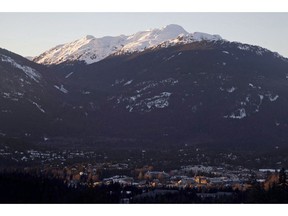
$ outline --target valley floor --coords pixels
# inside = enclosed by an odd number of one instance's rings
[[[1,168],[0,177],[0,203],[7,203],[288,203],[288,189],[286,185],[286,171],[280,167],[285,167],[287,159],[283,150],[282,155],[275,152],[242,154],[241,152],[221,151],[217,152],[204,149],[185,146],[173,150],[133,149],[120,149],[111,151],[106,149],[91,149],[79,150],[75,148],[62,150],[58,149],[38,148],[16,150],[12,147],[2,144],[0,151]]]

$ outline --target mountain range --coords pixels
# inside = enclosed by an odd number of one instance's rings
[[[76,61],[83,61],[88,64],[97,62],[113,54],[119,54],[136,52],[136,51],[140,52],[148,48],[151,48],[169,40],[173,40],[178,37],[184,36],[190,38],[194,41],[207,40],[218,40],[223,39],[217,35],[211,35],[197,32],[190,34],[179,25],[172,24],[161,28],[138,32],[128,36],[122,35],[114,37],[108,36],[100,38],[95,38],[94,36],[88,35],[80,39],[67,44],[59,45],[49,50],[34,58],[33,59],[36,63],[48,65],[65,63]]]
[[[288,119],[288,59],[262,47],[225,40],[220,36],[197,32],[189,34],[179,25],[169,25],[162,28],[143,31],[127,36],[95,38],[94,36],[86,36],[73,42],[57,46],[30,60],[4,49],[0,49],[0,136],[32,140],[36,142],[49,142],[57,145],[61,143],[75,144],[87,143],[94,145],[101,143],[114,143],[115,145],[130,146],[146,145],[153,146],[161,145],[206,144],[216,147],[238,147],[273,148],[287,145]]]

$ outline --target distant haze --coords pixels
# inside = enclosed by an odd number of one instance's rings
[[[96,37],[111,36],[115,36],[123,34],[128,35],[148,29],[161,27],[170,24],[176,24],[181,25],[187,32],[202,32],[221,35],[221,37],[230,41],[236,41],[261,46],[284,56],[288,58],[288,44],[287,46],[288,30],[287,26],[288,18],[288,13],[198,13],[195,12],[191,13],[0,13],[0,26],[1,30],[0,39],[0,47],[17,53],[24,56],[35,56],[57,45],[70,42],[78,39],[86,35],[92,35]]]

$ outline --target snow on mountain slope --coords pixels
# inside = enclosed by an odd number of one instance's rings
[[[178,25],[172,24],[161,28],[138,32],[129,36],[122,35],[114,37],[108,36],[100,38],[96,38],[93,36],[88,35],[80,39],[73,42],[57,46],[34,58],[33,61],[42,64],[58,64],[71,61],[84,61],[89,64],[99,61],[114,53],[122,53],[139,51],[156,46],[164,42],[169,41],[169,43],[176,43],[179,38],[185,38],[186,42],[189,42],[205,40],[221,40],[222,38],[217,35],[212,35],[197,32],[190,34]]]
[[[23,71],[26,75],[26,76],[30,78],[36,82],[39,82],[40,78],[41,80],[41,75],[34,69],[28,66],[22,65],[18,63],[13,59],[8,56],[0,54],[0,60],[3,62],[8,62],[14,67]]]
[[[125,51],[132,52],[137,51],[141,51],[145,49],[156,45],[168,40],[170,40],[177,37],[177,36],[182,35],[188,34],[181,26],[173,24],[165,26],[159,29],[156,29],[139,32],[128,37],[127,40],[127,44],[120,50]]]
[[[195,33],[189,33],[185,35],[179,35],[178,37],[168,40],[167,40],[152,47],[150,48],[153,49],[157,48],[162,47],[160,48],[166,47],[182,44],[186,44],[194,42],[198,42],[203,40],[208,41],[215,41],[222,40],[223,42],[227,40],[221,39],[223,38],[219,35],[212,35],[205,33],[197,32],[193,32]]]
[[[67,61],[84,60],[88,64],[99,61],[107,56],[111,53],[118,49],[125,40],[127,36],[109,37],[104,37],[98,39],[92,36],[88,35],[73,42],[62,45],[59,45],[45,52],[32,60],[36,62],[42,64],[59,64]]]

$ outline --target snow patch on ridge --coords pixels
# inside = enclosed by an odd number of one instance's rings
[[[63,93],[66,94],[68,93],[68,90],[63,87],[65,86],[61,85],[60,87],[56,85],[54,85],[54,87]]]
[[[231,88],[227,89],[227,92],[230,93],[234,92],[236,89],[236,87],[232,86]]]
[[[152,47],[151,49],[164,48],[177,45],[179,44],[180,45],[187,44],[195,42],[206,41],[212,42],[213,41],[218,41],[220,40],[225,41],[221,36],[217,35],[213,35],[205,33],[197,32],[193,32],[195,33],[182,34],[180,35],[176,38],[168,40],[163,42],[158,45]]]
[[[130,80],[125,83],[124,84],[123,86],[130,85],[133,81],[134,80]]]
[[[275,95],[274,97],[271,93],[269,93],[265,95],[268,96],[269,100],[272,102],[276,101],[279,97],[279,95]]]
[[[39,83],[40,78],[41,80],[41,75],[34,69],[28,66],[22,65],[18,63],[13,59],[7,56],[0,54],[0,58],[2,62],[7,62],[11,63],[12,66],[23,71],[26,75],[28,77],[32,79],[36,82]]]
[[[32,104],[33,104],[43,113],[45,113],[45,110],[37,103],[33,101],[29,100]]]
[[[71,72],[65,76],[65,79],[69,78],[74,72]]]
[[[247,117],[246,112],[247,111],[243,108],[241,108],[237,110],[230,115],[229,116],[227,115],[223,117],[225,118],[238,119],[242,119],[246,117]]]

